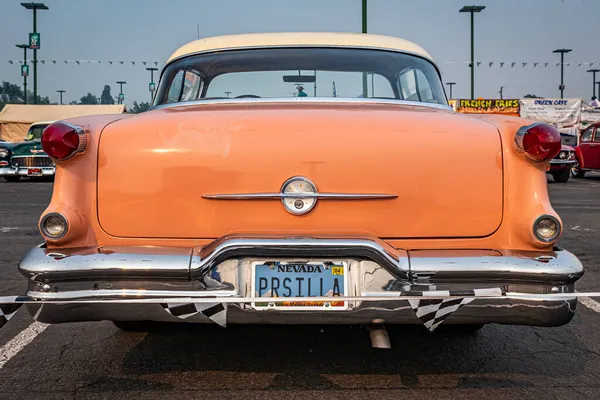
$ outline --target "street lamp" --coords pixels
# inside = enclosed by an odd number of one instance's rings
[[[23,84],[24,90],[23,88],[24,98],[24,104],[27,104],[27,78],[29,71],[28,72],[27,57],[27,49],[29,48],[29,44],[20,44],[15,47],[23,49],[23,64],[21,68],[21,74],[23,77]]]
[[[29,10],[33,10],[33,32],[30,36],[30,42],[29,47],[33,49],[33,74],[34,82],[33,93],[34,99],[33,103],[37,105],[37,51],[40,47],[39,36],[37,32],[37,10],[47,10],[49,9],[45,4],[41,3],[29,2],[31,3],[21,3],[22,6]],[[32,37],[34,37],[38,40],[35,46],[32,46]]]
[[[564,98],[564,91],[565,87],[564,82],[564,54],[572,51],[572,49],[557,49],[552,52],[554,53],[560,53],[561,57],[561,83],[559,87],[559,89],[561,93],[561,99]]]
[[[471,35],[471,61],[470,65],[471,71],[471,99],[474,99],[475,95],[474,94],[474,74],[475,74],[474,70],[475,66],[474,55],[474,13],[478,13],[485,9],[485,6],[463,6],[458,12],[466,12],[470,13]]]
[[[58,94],[59,92],[60,98],[60,105],[63,105],[63,93],[67,92],[64,90],[57,90]]]
[[[456,83],[457,82],[448,82],[445,84],[449,86],[449,91],[450,95],[449,98],[452,99],[453,97],[452,93],[453,87]]]
[[[587,72],[591,72],[593,75],[593,96],[595,99],[596,95],[596,73],[599,72],[600,72],[600,69],[589,69],[591,70],[587,70]]]
[[[118,104],[122,104],[124,100],[123,87],[124,83],[125,84],[127,83],[124,81],[117,81],[116,83],[120,85],[120,92],[118,100]]]
[[[151,72],[151,81],[149,85],[149,89],[151,96],[151,102],[150,102],[151,104],[153,100],[153,96],[155,89],[155,85],[153,77],[153,73],[158,70],[158,68],[150,67],[145,69]]]

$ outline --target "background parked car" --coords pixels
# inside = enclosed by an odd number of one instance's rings
[[[595,123],[587,128],[581,135],[579,144],[576,148],[576,162],[572,169],[572,174],[578,178],[583,178],[586,172],[594,170],[600,171],[600,123]]]
[[[570,176],[572,167],[576,165],[576,153],[575,148],[570,146],[562,145],[562,148],[558,155],[552,159],[547,167],[547,173],[552,175],[555,181],[563,183],[568,181]]]
[[[0,145],[0,173],[6,181],[14,182],[18,181],[23,177],[47,177],[54,176],[55,172],[54,162],[45,154],[41,146],[41,138],[43,130],[54,121],[41,121],[31,125],[24,142],[18,142],[14,143],[4,142]]]

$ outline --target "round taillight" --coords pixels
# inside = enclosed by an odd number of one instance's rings
[[[517,133],[515,140],[518,149],[522,151],[530,158],[535,161],[540,162],[548,161],[556,156],[562,149],[560,133],[554,126],[544,123],[537,123],[532,125],[521,128]]]
[[[43,150],[50,157],[59,160],[65,160],[85,150],[87,142],[84,131],[79,127],[74,126],[64,122],[55,122],[44,129],[41,141]]]

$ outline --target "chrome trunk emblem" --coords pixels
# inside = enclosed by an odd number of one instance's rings
[[[284,182],[279,193],[249,193],[227,194],[209,194],[201,196],[205,199],[214,200],[280,200],[288,212],[295,215],[302,215],[311,211],[316,205],[318,200],[370,200],[393,199],[399,196],[392,194],[358,193],[319,193],[314,183],[307,178],[300,176],[295,176]]]

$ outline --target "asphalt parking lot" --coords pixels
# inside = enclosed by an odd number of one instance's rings
[[[440,399],[523,398],[600,398],[600,303],[585,298],[571,324],[557,328],[538,328],[489,325],[471,338],[442,333],[429,334],[416,327],[391,329],[392,350],[371,350],[368,334],[362,328],[274,327],[227,328],[209,327],[181,327],[147,334],[122,332],[108,322],[78,324],[46,325],[34,322],[23,308],[0,332],[0,399],[123,398],[127,399],[276,398],[301,399],[406,398]],[[51,196],[52,182],[30,182],[8,183],[1,180],[0,185],[0,295],[13,295],[25,292],[24,282],[15,266],[24,252],[42,241],[35,225]],[[578,255],[588,270],[578,285],[578,291],[600,291],[600,174],[591,174],[583,180],[571,179],[567,184],[548,182],[552,203],[563,219],[565,232],[559,244]]]

